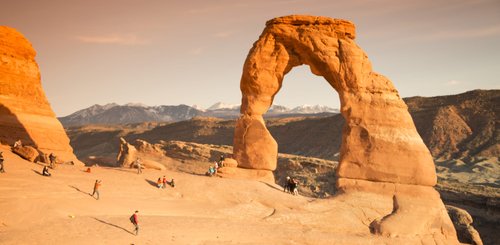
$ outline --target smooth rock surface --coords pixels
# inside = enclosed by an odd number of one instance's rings
[[[407,108],[394,86],[387,78],[374,72],[367,56],[354,41],[355,35],[355,25],[348,21],[323,17],[293,15],[278,18],[268,21],[265,29],[250,51],[244,64],[240,87],[243,95],[242,99],[241,116],[236,125],[234,140],[234,155],[240,166],[245,168],[274,170],[276,166],[277,145],[260,119],[273,103],[273,99],[282,86],[284,76],[294,67],[305,64],[309,66],[312,73],[323,77],[339,94],[342,107],[341,112],[346,121],[343,133],[338,176],[348,178],[431,186],[436,185],[436,176],[432,157],[416,130]]]
[[[24,145],[29,145],[45,153],[55,153],[63,163],[71,161],[79,165],[83,165],[77,159],[73,152],[69,139],[61,124],[56,118],[44,93],[41,82],[41,78],[38,65],[35,60],[36,53],[31,44],[24,36],[14,29],[0,25],[0,143],[11,145],[18,140],[22,140]]]

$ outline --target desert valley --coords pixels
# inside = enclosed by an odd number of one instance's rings
[[[453,95],[402,97],[389,79],[372,70],[371,62],[356,41],[356,28],[351,21],[318,16],[290,15],[267,20],[263,31],[247,55],[240,80],[241,105],[225,106],[221,102],[206,110],[185,105],[148,106],[140,104],[117,104],[95,105],[63,117],[56,117],[43,88],[34,45],[23,34],[11,27],[0,26],[0,147],[4,172],[0,174],[0,244],[324,244],[498,244],[500,221],[500,89],[477,89]],[[323,77],[338,94],[341,106],[338,110],[324,106],[288,108],[272,104],[291,68],[306,64],[312,73]],[[289,177],[297,181],[297,194],[283,190]],[[130,216],[136,212],[138,224],[131,223]],[[213,176],[206,173],[215,166],[216,171]],[[162,177],[169,183],[159,181]]]

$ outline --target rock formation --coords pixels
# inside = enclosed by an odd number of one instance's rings
[[[13,148],[12,147],[12,151],[16,154],[25,159],[29,161],[34,162],[38,159],[40,155],[38,151],[34,147],[30,146],[21,146]],[[44,159],[42,162],[48,163],[49,162]]]
[[[11,27],[0,26],[0,143],[12,145],[16,141],[20,139],[25,145],[30,145],[42,152],[48,154],[53,153],[57,155],[61,162],[66,162],[73,161],[74,163],[81,164],[77,159],[73,152],[69,139],[64,130],[61,124],[56,118],[44,93],[41,83],[41,78],[38,66],[35,60],[36,53],[29,41],[21,34]]]
[[[274,97],[280,90],[284,77],[293,67],[305,64],[309,65],[312,73],[321,76],[338,92],[341,102],[341,112],[347,121],[344,128],[339,175],[346,178],[432,186],[437,182],[432,157],[417,132],[407,107],[390,81],[386,78],[372,71],[371,64],[366,55],[355,43],[355,27],[351,22],[323,17],[295,16],[286,16],[268,21],[266,27],[248,55],[243,70],[240,87],[243,94],[241,112],[235,131],[234,144],[234,154],[241,168],[275,170],[276,164],[277,144],[267,130],[262,117],[272,104]]]
[[[375,234],[391,237],[397,236],[420,237],[423,243],[458,243],[455,230],[439,196],[432,186],[436,184],[437,179],[433,160],[429,151],[418,134],[407,107],[392,84],[387,78],[372,71],[371,64],[366,55],[355,43],[355,27],[350,21],[322,17],[292,15],[273,19],[267,22],[263,32],[250,51],[244,64],[240,87],[242,94],[241,115],[236,124],[234,139],[234,157],[238,164],[238,168],[233,168],[233,176],[269,181],[262,172],[270,172],[276,168],[278,147],[276,142],[267,129],[262,116],[271,106],[275,95],[279,92],[285,75],[294,67],[304,64],[309,65],[312,73],[323,77],[339,93],[341,104],[341,112],[346,122],[343,130],[337,186],[343,197],[348,198],[360,192],[376,193],[392,200],[392,211],[372,220],[370,230]]]
[[[464,210],[450,205],[446,205],[446,208],[452,220],[458,235],[459,240],[464,243],[475,245],[482,245],[483,243],[479,234],[476,229],[472,226],[473,220],[471,216],[468,212]]]
[[[135,160],[140,157],[140,161],[143,168],[146,168],[162,170],[167,169],[161,162],[168,160],[166,156],[164,151],[156,145],[152,145],[145,141],[138,139],[135,141],[134,145],[130,144],[124,139],[120,137],[120,150],[117,156],[117,165],[123,167],[135,168]]]

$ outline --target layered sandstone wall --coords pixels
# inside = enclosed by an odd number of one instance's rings
[[[80,163],[74,154],[69,139],[64,130],[61,124],[56,118],[44,93],[41,82],[41,78],[38,65],[35,60],[36,52],[29,41],[20,33],[11,27],[0,26],[0,143],[12,145],[16,141],[20,139],[25,145],[31,145],[46,154],[55,153],[61,162],[73,161],[75,163]]]

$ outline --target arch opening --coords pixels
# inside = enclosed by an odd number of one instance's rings
[[[285,75],[284,80],[281,87],[274,97],[273,102],[269,110],[263,115],[266,124],[271,134],[278,144],[279,153],[293,154],[308,157],[312,157],[338,161],[338,155],[340,147],[341,137],[341,130],[343,125],[343,121],[338,113],[340,104],[338,94],[334,88],[321,76],[316,76],[310,72],[310,68],[306,65],[301,65],[293,68],[290,72]],[[289,113],[284,115],[279,112],[285,108],[281,106],[288,106]],[[331,125],[333,127],[325,129],[324,125]]]

